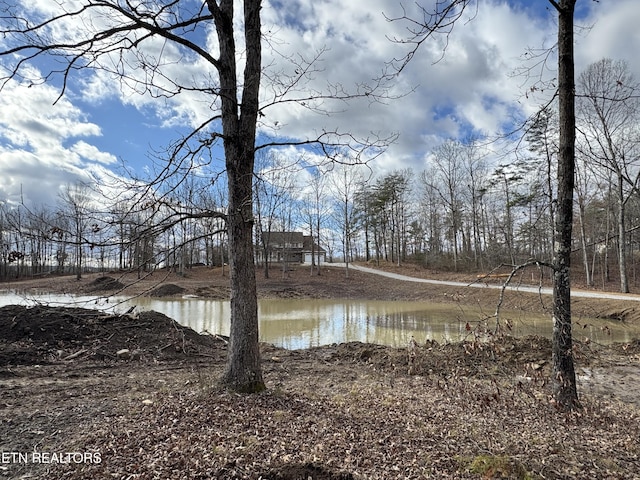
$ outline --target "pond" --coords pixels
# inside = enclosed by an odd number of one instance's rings
[[[260,340],[289,349],[298,349],[335,343],[357,341],[402,347],[406,346],[413,336],[420,343],[430,339],[440,342],[453,342],[472,337],[474,331],[490,313],[469,307],[409,301],[370,301],[295,299],[267,299],[259,301]],[[43,294],[26,296],[11,292],[0,292],[0,306],[11,304],[31,305],[38,303],[102,309],[121,313],[134,305],[140,310],[156,310],[197,331],[227,335],[229,330],[229,302],[199,298],[161,298],[139,297],[131,300],[124,298],[98,299],[94,297]],[[617,321],[583,318],[574,320],[574,337],[583,340],[587,338],[596,343],[628,342],[640,336],[640,326],[625,324]],[[549,315],[503,311],[500,325],[510,324],[511,335],[520,336],[534,334],[550,338],[552,334],[552,323]],[[488,325],[494,329],[496,320],[490,318]]]

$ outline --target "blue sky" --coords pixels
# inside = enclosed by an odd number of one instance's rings
[[[384,136],[396,132],[399,140],[371,165],[377,173],[410,167],[421,171],[431,150],[448,138],[466,137],[470,132],[494,134],[514,118],[533,113],[545,95],[524,97],[533,79],[513,74],[524,65],[523,54],[529,49],[547,48],[555,44],[556,16],[547,0],[515,1],[480,0],[472,21],[456,26],[443,59],[440,42],[427,43],[393,85],[393,93],[414,92],[382,105],[356,101],[349,104],[326,105],[334,114],[318,115],[291,105],[269,108],[260,131],[264,135],[280,135],[293,139],[305,139],[324,129],[339,129],[363,136],[376,132]],[[191,94],[164,101],[138,94],[103,75],[85,71],[71,82],[66,96],[54,104],[59,92],[55,84],[28,87],[11,81],[0,94],[0,179],[0,201],[18,202],[21,195],[33,205],[55,203],[60,187],[86,178],[88,172],[100,176],[119,169],[121,161],[142,176],[151,163],[150,152],[160,150],[211,113],[210,107]],[[263,10],[263,31],[269,32],[279,54],[266,47],[264,64],[271,74],[292,67],[281,62],[284,55],[307,55],[323,49],[318,71],[309,82],[308,88],[325,89],[327,81],[349,87],[377,76],[386,61],[401,54],[403,47],[387,40],[403,34],[403,24],[387,22],[382,13],[392,16],[400,14],[397,0],[293,0],[285,2],[266,0]],[[640,78],[640,67],[636,52],[640,51],[640,11],[636,0],[617,0],[610,2],[578,1],[578,24],[591,28],[579,31],[576,40],[577,71],[604,57],[627,60],[636,78]],[[179,64],[167,69],[169,74],[196,75],[198,65]],[[31,11],[45,11],[56,4],[51,0],[40,0],[26,4]],[[262,99],[268,99],[272,87],[265,81]],[[294,157],[301,152],[289,148],[285,153]],[[45,69],[45,64],[35,64],[34,69]]]

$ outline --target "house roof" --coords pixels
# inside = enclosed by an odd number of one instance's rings
[[[273,244],[274,245],[281,245],[285,243],[291,243],[302,244],[304,240],[303,232],[275,232],[263,232],[263,238],[269,246]]]
[[[286,243],[291,244],[299,244],[303,247],[291,248],[291,250],[296,250],[306,252],[311,252],[312,248],[312,242],[313,240],[311,236],[306,236],[301,232],[263,232],[262,235],[269,249],[275,246],[280,246]],[[317,243],[313,243],[313,250],[317,253],[326,253],[326,250],[318,245]]]
[[[311,236],[304,236],[303,249],[303,251],[307,252],[311,252],[312,248],[312,243],[313,245],[313,249],[315,253],[326,253],[326,250],[318,245],[317,243],[313,242],[313,240]]]

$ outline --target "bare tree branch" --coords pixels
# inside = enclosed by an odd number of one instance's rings
[[[404,56],[392,59],[387,65],[388,70],[383,77],[387,78],[397,75],[405,69],[422,45],[428,40],[436,36],[444,37],[445,44],[440,58],[443,58],[447,48],[450,35],[453,31],[455,25],[463,16],[465,9],[476,0],[437,0],[433,6],[429,9],[416,2],[421,18],[415,18],[407,13],[406,8],[401,4],[403,14],[397,17],[385,16],[387,21],[404,23],[407,34],[406,37],[395,37],[390,39],[396,43],[409,45],[409,50]]]

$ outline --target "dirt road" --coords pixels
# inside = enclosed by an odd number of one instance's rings
[[[501,289],[506,288],[502,285],[485,283],[481,278],[476,281],[468,283],[455,281],[428,279],[415,277],[389,272],[382,270],[349,264],[349,269],[390,278],[401,281],[465,288],[469,287],[474,288]],[[572,297],[579,298],[596,298],[613,300],[634,301],[640,301],[640,295],[616,293],[611,292],[589,291],[576,289],[572,289],[571,293]],[[507,290],[537,294],[552,295],[553,292],[551,288],[526,285],[522,285],[512,286],[510,285],[506,287]],[[345,268],[346,264],[331,264],[331,266]]]

